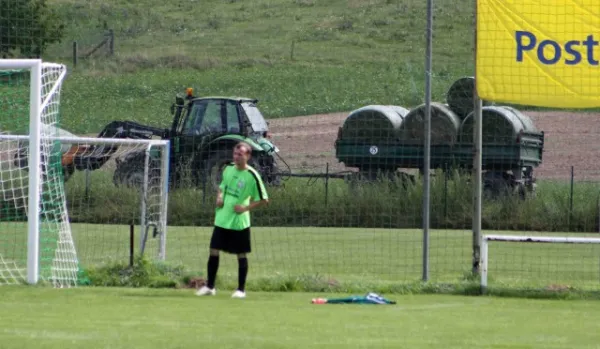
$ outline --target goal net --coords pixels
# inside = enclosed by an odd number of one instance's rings
[[[60,128],[59,121],[60,93],[67,69],[64,65],[42,62],[38,60],[0,60],[0,232],[0,284],[51,282],[56,287],[77,286],[80,269],[80,256],[77,252],[77,234],[68,211],[77,204],[76,198],[68,198],[69,182],[73,182],[79,172],[87,174],[102,169],[103,174],[110,173],[110,181],[114,187],[122,187],[123,195],[136,195],[139,208],[138,216],[131,220],[139,224],[144,232],[153,227],[154,236],[160,238],[158,256],[164,258],[165,245],[168,162],[168,142],[151,140],[106,139],[77,137]]]
[[[483,235],[481,243],[481,263],[480,284],[482,291],[492,288],[505,287],[527,289],[544,289],[550,291],[559,291],[574,288],[583,290],[590,289],[597,289],[600,282],[600,238],[588,237],[502,235]]]

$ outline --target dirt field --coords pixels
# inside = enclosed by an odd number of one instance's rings
[[[571,166],[574,166],[575,181],[600,179],[600,113],[546,112],[524,112],[532,118],[536,126],[545,133],[545,145],[542,165],[533,172],[538,179],[570,179]],[[274,143],[281,149],[282,156],[294,172],[302,170],[320,171],[325,172],[327,161],[331,171],[343,171],[347,169],[335,159],[334,144],[338,128],[349,113],[335,113],[270,120]]]
[[[542,165],[533,172],[538,179],[569,179],[573,165],[576,181],[589,180],[600,180],[600,113],[544,112],[526,112],[533,120],[536,126],[545,133],[545,145]],[[273,141],[281,150],[280,154],[290,167],[293,172],[308,171],[325,173],[327,162],[331,172],[350,170],[335,159],[334,143],[338,128],[349,113],[335,113],[269,120],[273,136]]]

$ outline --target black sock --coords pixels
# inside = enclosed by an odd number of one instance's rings
[[[242,291],[243,292],[245,288],[246,279],[248,271],[248,259],[244,257],[245,258],[238,258],[238,290]]]
[[[214,289],[215,285],[216,277],[219,265],[219,256],[210,255],[208,261],[207,267],[208,273],[207,287],[211,288],[209,289]]]

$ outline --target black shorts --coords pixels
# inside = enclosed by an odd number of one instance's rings
[[[210,243],[210,248],[234,254],[250,253],[251,251],[250,227],[243,230],[231,230],[215,226],[213,232]]]

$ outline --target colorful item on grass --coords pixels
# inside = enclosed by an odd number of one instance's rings
[[[389,300],[375,293],[370,292],[363,296],[353,296],[338,298],[331,298],[333,299],[325,298],[316,298],[312,299],[311,303],[314,304],[396,304],[396,301]]]

